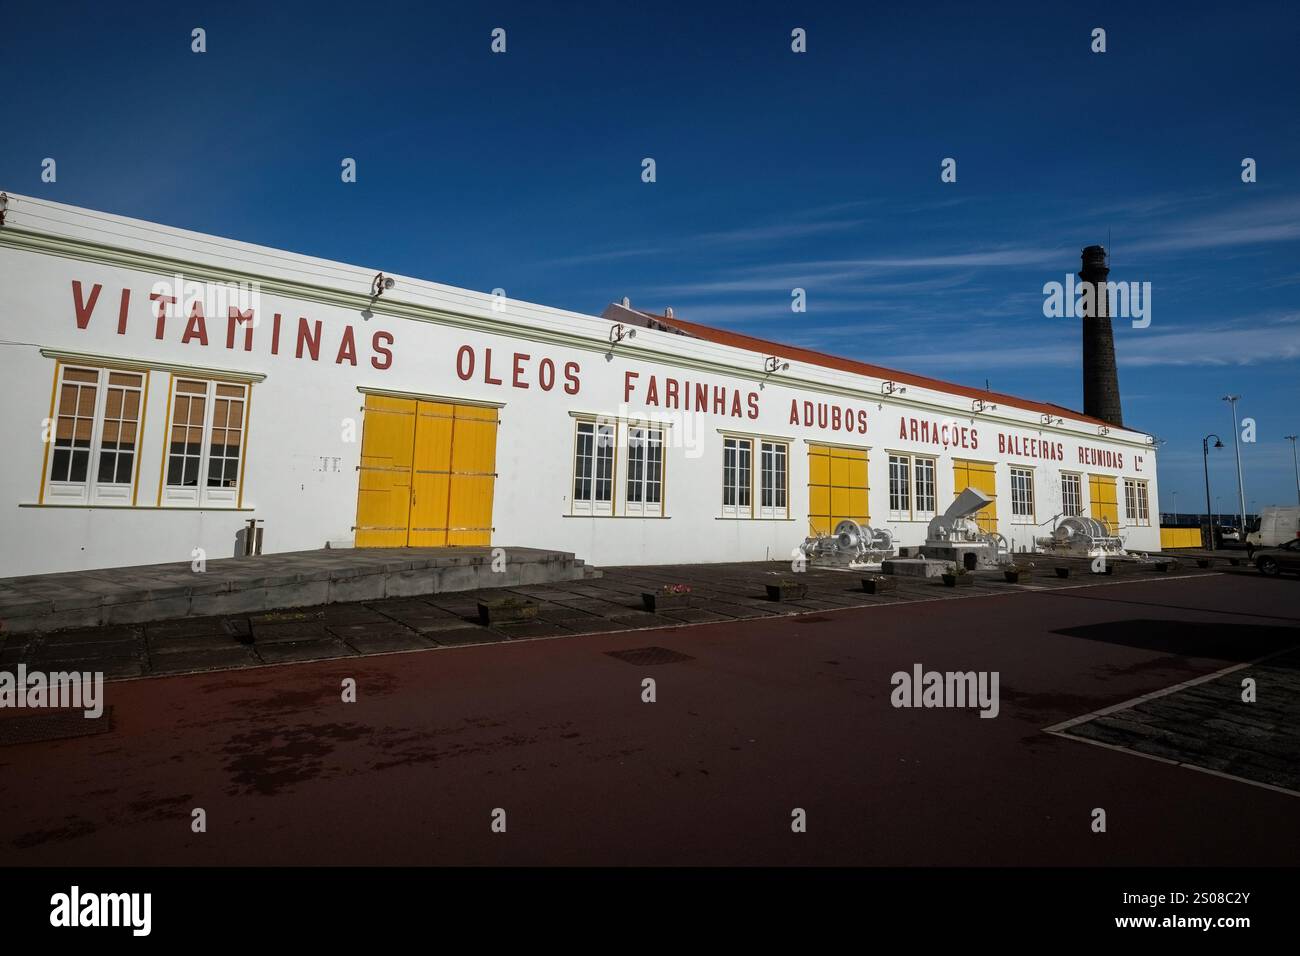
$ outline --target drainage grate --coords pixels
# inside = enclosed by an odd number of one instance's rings
[[[616,651],[605,652],[609,656],[614,657],[634,665],[660,665],[695,660],[692,656],[680,653],[664,647],[651,646],[647,647]]]
[[[110,704],[99,718],[86,718],[82,710],[61,710],[53,712],[19,716],[10,716],[0,720],[0,746],[4,746],[89,736],[107,733],[112,730],[112,707]]]

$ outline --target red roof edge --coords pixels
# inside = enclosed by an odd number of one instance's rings
[[[830,355],[819,351],[789,345],[684,320],[665,314],[655,314],[613,303],[601,315],[612,321],[632,321],[641,326],[676,332],[713,343],[798,361],[822,367],[985,400],[1022,409],[1098,425],[1111,425],[1104,421],[1063,406],[1031,400],[1004,393],[989,391]],[[1118,426],[1129,432],[1134,430],[1126,426]]]

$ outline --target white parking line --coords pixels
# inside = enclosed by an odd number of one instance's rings
[[[1043,732],[1071,740],[1090,744],[1123,753],[1141,757],[1300,798],[1300,792],[1200,766],[1195,764],[1146,753],[1119,745],[1091,739],[1067,733],[1070,728],[1086,722],[1132,708],[1148,701],[1160,698],[1225,676],[1295,650],[1300,646],[1296,646],[1272,652],[1250,661],[1236,664],[1206,675],[1186,681],[1044,728]]]

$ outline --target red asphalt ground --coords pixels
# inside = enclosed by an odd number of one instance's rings
[[[1043,727],[1300,642],[1299,582],[1242,575],[1215,575],[826,612],[780,619],[510,643],[109,684],[116,725],[109,735],[0,748],[0,864],[459,864],[1242,865],[1295,864],[1300,843],[1300,798],[1043,733]],[[919,662],[930,670],[1000,670],[1002,707],[996,720],[969,711],[893,709],[889,675]],[[696,659],[662,666],[633,666],[604,652],[651,645],[672,648]],[[789,815],[796,806],[808,811],[808,833],[792,834]],[[1090,832],[1092,808],[1107,809],[1108,833]],[[643,677],[657,679],[658,703],[641,703]],[[340,680],[358,682],[359,702],[341,703]],[[208,833],[190,832],[193,807],[207,810]],[[505,808],[509,832],[491,833],[490,813]],[[1149,622],[1184,622],[1175,632]]]

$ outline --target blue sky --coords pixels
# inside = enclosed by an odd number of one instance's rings
[[[1042,316],[1042,285],[1078,268],[1080,247],[1110,240],[1112,279],[1153,283],[1150,328],[1116,324],[1126,421],[1161,437],[1162,508],[1204,506],[1199,437],[1217,431],[1230,447],[1214,454],[1211,480],[1226,512],[1237,499],[1225,392],[1242,393],[1241,413],[1258,421],[1258,443],[1242,446],[1248,507],[1296,501],[1290,444],[1280,437],[1300,430],[1300,65],[1300,14],[1294,4],[816,4],[735,3],[387,5],[133,4],[129,13],[100,4],[23,4],[7,12],[0,72],[0,188],[429,279],[591,313],[626,294],[634,305],[885,365],[1080,407],[1078,322]],[[791,288],[807,289],[808,313],[790,313]],[[489,52],[492,28],[507,29],[507,54]],[[58,160],[58,182],[39,182],[42,158]],[[208,53],[189,52],[192,28],[207,30]],[[341,158],[357,159],[358,182],[340,182]],[[792,28],[807,29],[808,53],[790,52]],[[957,183],[940,183],[942,158],[957,159]],[[1242,158],[1258,161],[1258,183],[1241,183]],[[1090,52],[1092,28],[1107,29],[1107,53]],[[655,158],[658,182],[641,182],[642,158]]]

